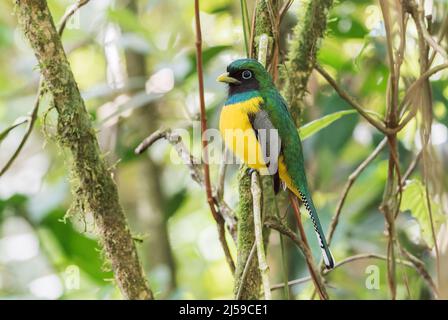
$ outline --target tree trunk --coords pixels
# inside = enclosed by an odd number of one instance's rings
[[[128,299],[152,299],[153,295],[146,282],[126,220],[125,216],[119,201],[116,185],[112,178],[108,167],[103,158],[88,114],[73,75],[49,10],[45,0],[17,0],[16,5],[16,14],[19,22],[35,54],[46,85],[53,97],[55,107],[58,113],[57,138],[62,146],[68,149],[72,157],[72,165],[71,172],[75,209],[82,209],[92,211],[96,227],[107,257],[110,262],[115,275],[116,282],[124,297]]]

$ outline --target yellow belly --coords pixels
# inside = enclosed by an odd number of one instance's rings
[[[250,167],[258,170],[266,167],[264,161],[262,151],[249,119],[248,113],[255,113],[259,111],[259,106],[264,100],[260,97],[256,97],[243,102],[224,106],[221,112],[219,125],[221,134],[228,149],[229,149],[239,158]]]
[[[221,134],[227,147],[239,158],[250,167],[257,170],[267,170],[263,157],[261,148],[250,122],[248,114],[259,112],[259,105],[263,102],[262,98],[257,97],[243,102],[224,106],[221,112],[219,126]],[[285,184],[297,197],[301,198],[299,191],[294,185],[283,160],[283,156],[279,156],[278,171],[280,178]]]
[[[278,170],[280,179],[285,183],[286,187],[290,190],[300,199],[302,198],[299,191],[295,186],[288,172],[282,156],[279,157],[279,161]]]

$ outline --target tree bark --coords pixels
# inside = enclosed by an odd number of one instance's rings
[[[73,75],[49,10],[45,0],[16,0],[16,14],[19,22],[36,56],[45,84],[53,97],[55,107],[58,113],[57,136],[61,146],[68,149],[72,157],[71,176],[75,208],[91,211],[106,255],[111,264],[117,285],[126,299],[152,299],[153,295],[146,282],[123,210],[119,202],[116,185],[112,178],[108,167],[101,154],[97,139],[88,114]]]

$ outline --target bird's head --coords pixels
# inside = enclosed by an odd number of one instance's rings
[[[264,67],[257,60],[245,58],[247,59],[237,59],[227,66],[227,72],[221,75],[216,80],[222,82],[229,84],[229,95],[246,92],[248,91],[259,90],[267,86],[272,85],[271,77]]]

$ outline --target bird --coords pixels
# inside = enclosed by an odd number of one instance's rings
[[[217,81],[228,84],[228,95],[220,114],[219,121],[219,130],[226,146],[252,170],[256,170],[262,174],[269,174],[273,176],[275,190],[278,191],[280,183],[301,200],[309,214],[320,246],[324,263],[327,269],[332,269],[334,265],[334,260],[326,240],[308,185],[305,169],[302,144],[296,127],[286,102],[277,89],[270,75],[261,63],[254,59],[245,58],[235,60],[227,66],[227,71],[218,77]]]

